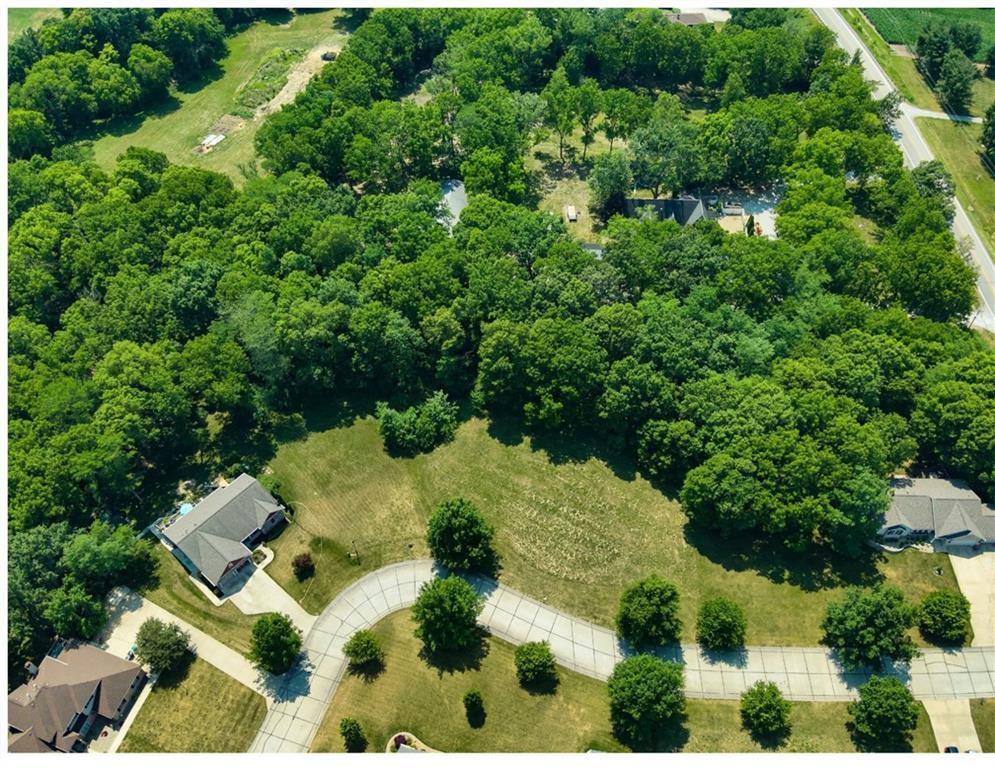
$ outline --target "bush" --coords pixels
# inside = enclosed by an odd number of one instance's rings
[[[673,722],[684,715],[685,705],[683,665],[673,662],[666,662],[649,655],[637,655],[625,659],[616,666],[608,681],[611,720],[616,738],[630,746],[641,748],[653,748],[658,739]]]
[[[479,690],[474,688],[467,691],[463,697],[463,702],[468,723],[475,728],[482,726],[486,718],[482,695]]]
[[[917,611],[907,604],[904,595],[894,587],[870,589],[849,588],[842,602],[829,603],[822,627],[825,633],[824,642],[837,651],[842,662],[847,668],[858,668],[866,665],[880,668],[882,657],[887,656],[896,661],[909,661],[917,652],[907,632],[914,624]]]
[[[702,646],[710,650],[728,650],[742,647],[745,643],[746,621],[742,608],[735,602],[726,598],[720,597],[703,602],[699,613],[697,625],[697,639]]]
[[[852,718],[851,732],[855,744],[864,751],[903,751],[909,748],[910,736],[918,721],[919,707],[910,691],[896,678],[872,676],[870,680],[859,689],[859,699],[848,704],[848,711]]]
[[[480,641],[476,621],[481,606],[481,599],[470,584],[458,576],[452,575],[445,578],[436,578],[422,586],[412,610],[413,618],[418,625],[414,634],[421,640],[430,653],[471,648]]]
[[[443,501],[433,513],[428,522],[427,542],[433,557],[441,564],[452,569],[479,570],[490,573],[494,571],[494,555],[491,542],[495,532],[472,503],[462,498]]]
[[[925,596],[920,604],[918,614],[918,625],[923,636],[934,644],[950,646],[962,645],[967,637],[970,625],[970,602],[961,594],[948,589],[940,589]]]
[[[515,655],[515,663],[519,683],[524,687],[540,688],[553,691],[558,683],[558,674],[555,662],[548,641],[523,643],[516,648]]]
[[[349,661],[349,666],[355,670],[371,669],[383,667],[385,656],[378,637],[372,631],[364,629],[353,634],[344,647],[344,651]]]
[[[304,552],[296,555],[292,561],[292,566],[294,574],[298,581],[302,581],[313,576],[315,571],[315,564],[309,552]]]
[[[420,405],[410,407],[403,411],[397,411],[384,402],[377,403],[376,414],[380,435],[389,453],[393,455],[410,455],[431,450],[435,447],[451,440],[455,433],[458,410],[457,406],[449,401],[448,397],[443,391],[437,391]]]
[[[654,575],[648,577],[626,589],[621,598],[616,622],[619,633],[623,639],[639,648],[669,643],[677,640],[681,630],[681,623],[678,617],[679,597],[676,587],[671,583]]]
[[[156,618],[149,618],[143,622],[136,636],[136,654],[144,663],[148,664],[152,672],[159,674],[170,671],[176,667],[188,652],[190,639],[189,634],[184,631],[175,623],[166,623]]]
[[[790,728],[790,721],[791,704],[783,696],[777,685],[773,683],[760,681],[751,686],[741,697],[741,717],[743,725],[757,739],[770,739],[786,735]]]
[[[339,728],[340,734],[343,740],[346,751],[352,753],[358,753],[365,752],[368,745],[368,741],[358,721],[352,718],[346,717],[341,720]]]
[[[248,658],[261,669],[272,674],[282,674],[289,670],[297,658],[302,645],[302,634],[285,614],[269,613],[262,616],[255,622],[251,634]]]

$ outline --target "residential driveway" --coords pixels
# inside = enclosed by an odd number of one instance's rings
[[[971,622],[974,634],[973,646],[995,646],[995,552],[986,552],[969,558],[953,555],[949,557],[961,591],[971,603]]]
[[[256,568],[252,568],[241,588],[231,593],[229,600],[242,612],[250,615],[274,612],[286,614],[305,636],[309,633],[317,617],[308,613],[263,570]]]
[[[970,710],[970,700],[959,699],[953,700],[924,700],[923,703],[928,714],[940,753],[948,746],[955,746],[962,752],[969,750],[980,752],[981,748]]]
[[[109,620],[94,643],[116,656],[125,657],[134,642],[141,624],[148,618],[157,618],[168,623],[175,623],[190,635],[192,646],[198,657],[214,666],[231,677],[264,696],[269,707],[273,701],[273,691],[279,686],[279,679],[268,675],[262,675],[242,656],[207,634],[180,619],[168,611],[125,588],[117,587],[110,594],[107,606]]]

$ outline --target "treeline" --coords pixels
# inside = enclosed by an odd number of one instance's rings
[[[10,43],[8,50],[9,150],[15,159],[49,152],[52,147],[69,139],[95,121],[124,115],[165,98],[171,82],[196,80],[226,53],[225,30],[255,18],[261,12],[249,9],[150,9],[76,8],[59,20],[48,20],[40,29],[28,28]]]

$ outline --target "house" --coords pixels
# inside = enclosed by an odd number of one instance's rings
[[[665,16],[670,23],[675,23],[687,26],[694,26],[711,23],[705,13],[672,13]]]
[[[705,216],[704,206],[701,199],[689,196],[683,196],[666,199],[645,199],[629,198],[625,200],[625,212],[627,217],[638,217],[649,212],[656,218],[662,220],[672,219],[682,226],[689,226]]]
[[[883,544],[901,549],[915,542],[931,542],[937,551],[958,552],[980,551],[984,549],[995,549],[995,508],[981,504],[980,498],[962,481],[933,478],[894,478],[891,483],[892,499],[878,534]]]
[[[58,642],[37,668],[31,665],[32,679],[8,694],[8,753],[49,752],[80,752],[106,725],[120,723],[146,681],[146,674],[139,665],[108,653],[94,646],[76,641]]]
[[[212,492],[189,511],[161,530],[160,537],[190,573],[199,577],[219,594],[224,594],[225,586],[231,586],[237,573],[251,561],[251,549],[285,517],[285,509],[256,479],[243,473],[231,483]]]

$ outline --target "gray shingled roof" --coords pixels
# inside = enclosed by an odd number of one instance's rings
[[[242,541],[260,528],[271,514],[284,508],[252,477],[243,473],[227,486],[217,489],[200,502],[187,514],[163,530],[163,534],[196,566],[203,576],[216,585],[230,562],[246,557],[251,554]]]
[[[983,509],[979,498],[963,481],[934,478],[894,478],[891,483],[893,498],[885,516],[884,528],[900,525],[904,525],[913,530],[932,530],[935,537],[948,537],[966,533],[980,539],[990,540],[995,536],[995,516],[987,508]]]

